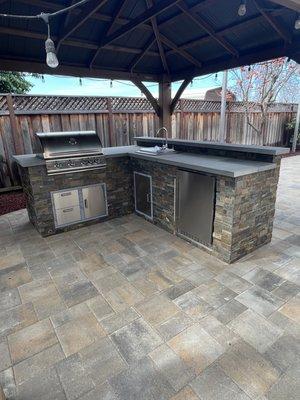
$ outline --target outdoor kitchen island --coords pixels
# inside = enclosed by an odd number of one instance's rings
[[[164,144],[163,138],[136,138],[137,146],[127,146],[107,148],[102,149],[107,168],[48,175],[44,160],[34,155],[22,155],[14,157],[19,166],[22,183],[27,200],[27,207],[30,220],[42,236],[46,236],[81,227],[88,224],[122,216],[135,211],[157,225],[196,244],[223,261],[230,263],[271,241],[281,155],[289,151],[285,148],[239,145],[177,140],[168,140],[168,147],[175,150],[154,156],[139,151],[139,146],[148,147]],[[84,214],[84,189],[100,187],[104,196],[94,198],[105,203],[94,216]],[[78,211],[78,220],[59,224],[58,216],[63,209],[56,210],[55,195],[73,199],[71,203],[65,202],[64,206],[67,211],[76,207]]]

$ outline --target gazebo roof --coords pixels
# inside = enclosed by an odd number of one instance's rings
[[[138,79],[148,81],[161,81],[167,77],[172,81],[179,80],[278,57],[286,56],[300,62],[300,31],[294,28],[295,22],[300,12],[300,0],[247,0],[247,13],[240,17],[237,12],[242,0],[91,0],[80,7],[51,19],[51,37],[55,41],[60,66],[55,69],[48,68],[45,62],[45,52],[46,26],[42,20],[21,20],[0,18],[0,69],[43,73],[125,79]],[[0,0],[0,13],[36,15],[42,12],[53,12],[77,2],[70,0]]]

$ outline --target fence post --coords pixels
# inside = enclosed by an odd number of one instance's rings
[[[14,147],[16,154],[23,154],[24,152],[23,145],[18,127],[17,121],[14,109],[13,101],[12,96],[11,94],[7,94],[6,98],[9,114],[11,129],[14,146]]]
[[[295,127],[294,132],[292,147],[292,152],[295,152],[297,147],[297,143],[299,127],[300,123],[300,102],[299,100],[297,111]]]
[[[178,138],[182,138],[181,134],[182,136],[183,134],[184,120],[183,103],[182,99],[179,100],[180,117],[179,128],[179,132],[177,136]]]
[[[111,146],[115,146],[116,144],[116,140],[114,131],[113,118],[112,105],[112,101],[111,97],[108,97],[107,100],[108,118],[108,124],[109,132],[110,144]]]

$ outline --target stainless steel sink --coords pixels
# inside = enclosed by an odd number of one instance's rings
[[[175,152],[174,149],[167,148],[158,146],[153,146],[155,147],[141,147],[135,152],[137,153],[154,156],[162,155],[171,154]]]

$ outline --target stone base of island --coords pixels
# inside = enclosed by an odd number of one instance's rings
[[[148,147],[162,144],[162,138],[135,138],[137,145],[103,149],[107,166],[105,170],[97,170],[56,175],[48,175],[46,169],[44,160],[34,155],[23,155],[14,157],[18,164],[23,187],[26,196],[29,219],[42,236],[48,236],[94,223],[136,212],[158,226],[197,244],[214,256],[228,263],[233,262],[271,241],[281,155],[290,151],[285,148],[239,145],[177,140],[168,140],[168,147],[173,148],[174,152],[154,156],[138,152],[139,146]],[[187,171],[211,178],[213,190],[211,209],[211,220],[204,225],[210,225],[211,238],[204,243],[180,231],[178,217],[178,200],[179,182],[178,178],[180,171]],[[95,215],[84,215],[82,208],[82,194],[85,188],[99,188],[104,192],[105,206],[102,212]],[[67,205],[74,215],[78,213],[77,219],[67,222],[60,223],[61,209],[57,209],[55,198],[69,192],[73,202]],[[145,200],[149,206],[149,212],[144,209],[145,205],[139,197],[138,187],[143,187],[149,185]],[[201,210],[203,196],[199,194],[199,214]],[[195,211],[195,220],[200,218]],[[143,182],[139,178],[145,178]]]

